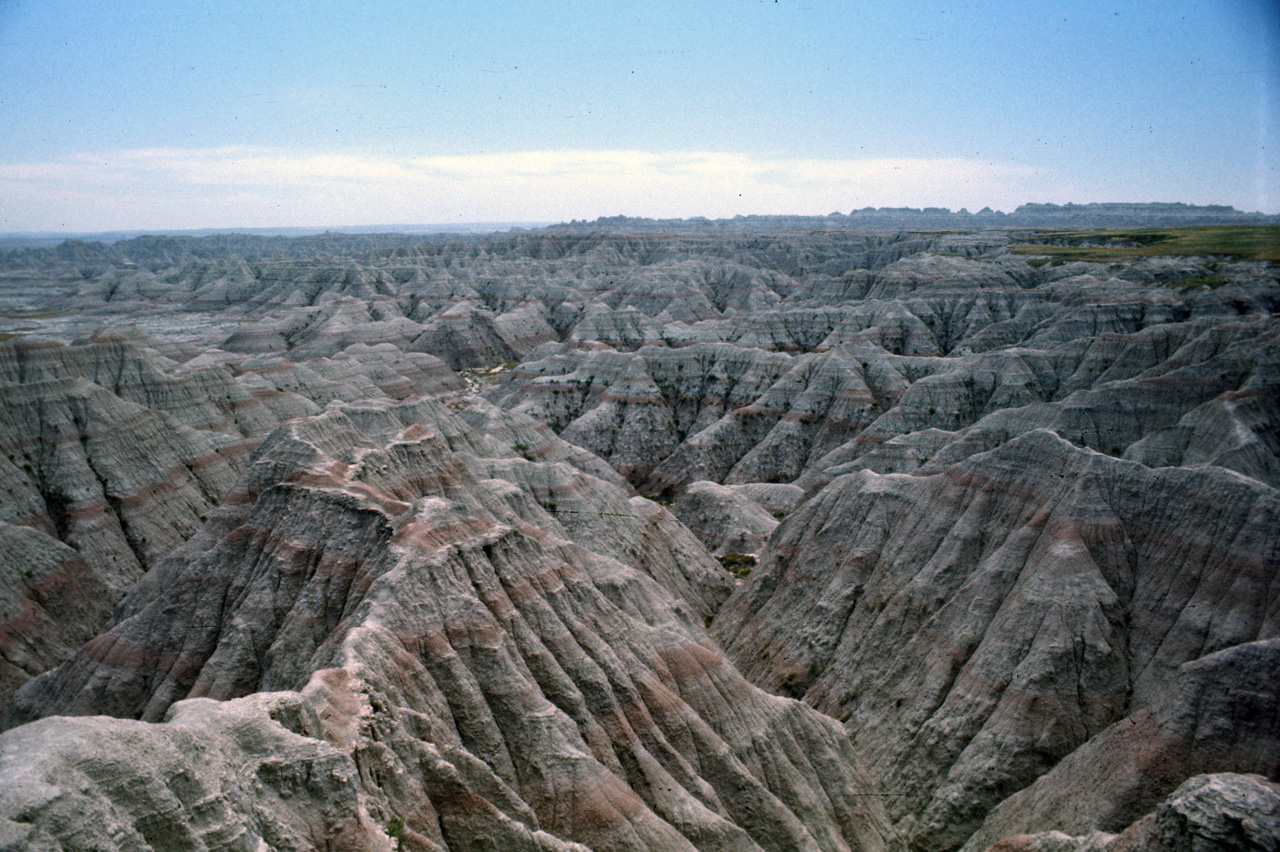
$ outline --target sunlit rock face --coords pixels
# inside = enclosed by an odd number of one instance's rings
[[[354,799],[348,817],[324,828],[355,839],[394,823],[423,848],[469,848],[487,839],[503,848],[682,849],[879,849],[892,847],[892,833],[840,725],[799,702],[767,694],[742,679],[701,626],[729,594],[733,580],[669,512],[572,464],[577,452],[521,417],[483,408],[456,417],[438,404],[350,405],[279,428],[267,440],[207,527],[143,579],[119,607],[114,625],[61,667],[22,688],[10,711],[9,724],[57,714],[107,714],[165,724],[151,727],[51,719],[15,728],[4,744],[16,766],[28,767],[34,734],[60,741],[92,726],[141,740],[136,763],[113,751],[121,777],[153,778],[151,755],[214,798],[228,834],[262,838],[306,810],[298,801],[276,806],[279,785],[321,761]],[[230,699],[283,689],[299,691],[303,733],[328,742],[302,741],[272,726],[257,702],[220,710],[183,699]],[[216,745],[215,763],[196,769],[186,727],[196,713],[244,735]],[[227,766],[246,759],[272,795],[252,809],[227,790]],[[77,751],[42,771],[42,785],[69,785],[82,755]],[[57,835],[58,799],[50,793],[37,804],[39,830]],[[94,808],[123,809],[100,776],[84,795]],[[340,804],[325,786],[307,785],[320,819]],[[512,451],[517,442],[545,460],[531,461]],[[262,760],[267,737],[285,753]],[[489,438],[472,428],[487,419]],[[536,449],[523,436],[541,436]]]
[[[16,340],[0,344],[0,487],[0,522],[6,526],[0,558],[8,559],[4,618],[6,672],[0,694],[6,701],[14,685],[57,664],[102,627],[113,606],[144,573],[200,529],[233,484],[255,445],[282,420],[315,413],[332,399],[449,394],[463,389],[462,382],[437,358],[356,344],[333,359],[312,359],[305,365],[281,359],[225,360],[181,346],[170,346],[129,327],[99,331],[70,345],[49,341]],[[43,533],[38,540],[20,528]]]
[[[20,848],[746,849],[1093,852],[1270,847],[1271,781],[1280,759],[1277,486],[1280,482],[1280,286],[1274,266],[1217,256],[1067,263],[1015,252],[1018,233],[641,234],[571,229],[479,239],[425,240],[337,235],[259,245],[246,238],[164,239],[8,253],[0,298],[0,435],[0,700],[7,702],[0,780],[0,843]]]

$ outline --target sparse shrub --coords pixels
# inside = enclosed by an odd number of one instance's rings
[[[386,827],[386,833],[391,839],[395,841],[395,847],[397,850],[401,848],[401,844],[404,837],[404,820],[398,815],[393,814]]]
[[[799,672],[792,671],[787,673],[779,684],[779,692],[784,696],[798,700],[802,698],[807,690],[809,684],[806,678]]]
[[[723,567],[739,579],[743,579],[749,576],[753,568],[758,563],[753,555],[734,552],[730,552],[718,558]]]

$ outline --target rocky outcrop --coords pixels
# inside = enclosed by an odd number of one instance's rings
[[[277,422],[258,400],[237,385],[227,372],[212,366],[198,367],[192,364],[181,377],[170,372],[173,366],[160,363],[124,338],[101,338],[70,347],[54,341],[20,339],[0,344],[0,382],[12,386],[38,386],[43,383],[81,379],[128,403],[163,413],[183,425],[199,430],[246,434],[264,434]]]
[[[804,492],[797,486],[788,484],[748,483],[739,485],[728,486],[731,491],[759,505],[778,518],[784,517],[796,508],[803,500]]]
[[[768,509],[733,489],[707,481],[691,483],[676,501],[672,508],[673,513],[718,557],[730,553],[753,554],[760,550],[778,524],[778,520]]]
[[[7,498],[0,505],[0,521],[36,527],[74,547],[90,564],[103,583],[122,594],[148,568],[192,535],[212,512],[233,482],[246,450],[240,437],[186,427],[165,413],[127,401],[82,378],[16,384],[0,383],[0,432],[5,438],[4,458],[0,459],[0,478]]]
[[[1157,852],[1161,850],[1229,852],[1272,849],[1280,840],[1280,786],[1257,775],[1222,773],[1196,776],[1186,781],[1153,811],[1118,835],[1096,832],[1083,836],[1072,836],[1060,831],[1052,831],[1011,836],[990,847],[1001,852]]]
[[[252,444],[240,434],[184,425],[183,420],[229,425],[224,414],[200,393],[203,385],[143,369],[147,359],[138,354],[112,360],[100,345],[33,347],[0,347],[0,362],[9,368],[0,390],[0,588],[0,703],[27,679],[57,665],[102,628],[114,605],[143,573],[198,530],[233,483]],[[125,397],[148,399],[157,408],[146,407]],[[90,373],[107,388],[76,373]]]
[[[352,345],[376,346],[380,344],[390,344],[402,350],[423,333],[423,326],[401,315],[397,302],[389,297],[360,299],[348,295],[324,304],[321,311],[304,326],[291,334],[288,340],[290,351],[297,357],[332,356]]]
[[[797,481],[802,487],[815,487],[844,472],[866,467],[883,471],[940,468],[1034,428],[1049,428],[1082,446],[1159,465],[1210,460],[1267,482],[1275,477],[1276,455],[1270,443],[1276,424],[1271,402],[1277,395],[1274,331],[1269,322],[1197,322],[1161,325],[1099,339],[1084,336],[1045,350],[1017,348],[942,358],[899,357],[866,340],[818,354],[791,356],[723,345],[645,346],[632,355],[599,348],[543,347],[487,394],[495,401],[538,417],[567,438],[609,459],[647,493],[675,492],[698,477],[728,483]]]
[[[1188,412],[1174,425],[1152,432],[1127,447],[1124,456],[1153,467],[1168,466],[1212,465],[1238,471],[1280,489],[1280,380],[1249,382],[1238,391],[1223,394]]]
[[[80,554],[58,540],[34,528],[0,523],[0,704],[7,705],[14,691],[28,680],[60,664],[97,633],[110,614],[115,595]]]
[[[1280,842],[1280,785],[1258,777],[1228,773],[1193,778],[1179,787],[1155,813],[1152,827],[1144,825],[1120,840],[1127,848],[1170,849],[1176,852],[1202,852],[1231,849],[1268,849]]]
[[[1270,481],[1277,462],[1271,447],[1274,417],[1270,402],[1280,390],[1276,369],[1275,327],[1271,322],[1199,322],[1159,324],[1133,333],[1081,338],[1044,351],[1019,347],[935,361],[899,398],[897,405],[847,443],[812,464],[797,484],[816,488],[836,476],[865,468],[883,472],[941,469],[1037,428],[1047,428],[1081,446],[1161,467],[1173,462],[1204,463],[1209,460],[1261,481]]]
[[[907,383],[891,369],[866,371],[854,355],[843,349],[795,358],[721,343],[673,349],[648,345],[632,355],[605,349],[546,347],[535,352],[511,378],[487,393],[491,400],[541,419],[567,439],[601,455],[648,493],[672,492],[699,478],[729,482],[787,482],[799,475],[808,461],[832,451],[875,420],[884,399],[892,399]]]
[[[1280,642],[1274,639],[1228,648],[1182,666],[1173,688],[1152,704],[1107,728],[1032,784],[996,807],[966,844],[966,850],[980,850],[999,839],[1025,833],[1053,830],[1075,836],[1104,832],[1118,833],[1153,809],[1187,777],[1198,772],[1248,771],[1273,773],[1280,760],[1280,749],[1276,743],[1278,689],[1273,675],[1280,663]]]
[[[404,352],[386,343],[375,346],[353,344],[331,358],[310,358],[300,361],[278,356],[261,356],[237,361],[231,366],[238,383],[247,387],[277,418],[276,422],[317,413],[322,407],[335,400],[356,400],[370,398],[410,399],[422,396],[442,397],[460,393],[465,387],[463,380],[438,358],[424,353]]]
[[[518,355],[497,330],[492,313],[466,302],[461,302],[428,321],[423,332],[413,342],[411,351],[428,353],[441,357],[455,370],[476,368],[516,360]]]
[[[335,398],[456,392],[462,383],[437,359],[390,348],[353,347],[338,358],[313,360],[306,366],[282,360],[241,361],[235,368],[207,354],[179,364],[159,354],[144,335],[101,332],[75,345],[15,340],[0,347],[0,482],[7,497],[0,502],[0,520],[6,530],[3,546],[7,639],[1,640],[5,663],[0,696],[5,702],[15,686],[59,663],[100,630],[114,605],[143,573],[193,535],[211,515],[237,477],[253,447],[276,422],[313,413]],[[32,528],[30,535],[8,525]]]
[[[44,720],[0,735],[0,849],[39,849],[156,850],[177,849],[224,850],[270,848],[354,850],[390,850],[399,848],[386,823],[378,824],[362,808],[355,788],[361,772],[349,755],[320,739],[323,729],[319,719],[296,694],[262,694],[227,702],[196,699],[176,704],[162,725],[100,717]]]

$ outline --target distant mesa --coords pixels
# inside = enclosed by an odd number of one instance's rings
[[[946,229],[971,230],[1018,228],[1105,229],[1115,228],[1180,227],[1235,224],[1280,224],[1280,215],[1242,212],[1225,205],[1191,205],[1180,203],[1141,203],[1039,204],[1031,203],[1018,206],[1011,214],[984,208],[974,214],[964,209],[954,212],[947,208],[871,207],[820,216],[749,215],[723,219],[650,219],[620,216],[550,226],[546,230],[553,233],[621,232],[704,233],[726,234],[829,229],[859,231],[939,230]]]

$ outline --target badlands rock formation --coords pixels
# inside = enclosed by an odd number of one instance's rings
[[[1081,819],[1076,807],[1084,795],[1109,802],[1071,830],[1113,830],[1139,817],[1194,770],[1238,769],[1269,774],[1280,761],[1277,727],[1280,611],[1274,586],[1280,502],[1273,487],[1217,468],[1153,469],[1074,446],[1050,431],[1040,429],[929,476],[862,472],[839,477],[789,517],[774,535],[748,585],[722,610],[713,631],[747,675],[775,689],[799,695],[846,723],[873,776],[895,778],[895,798],[887,805],[918,849],[947,849],[962,842],[1000,801],[1039,778],[1042,788],[1009,807],[1012,813],[1038,809],[1040,825]]]
[[[351,849],[391,824],[416,848],[636,849],[882,849],[892,835],[839,725],[799,702],[769,695],[745,681],[702,631],[702,622],[730,592],[730,579],[668,513],[563,461],[525,461],[436,404],[364,405],[337,408],[276,430],[207,527],[142,580],[119,607],[115,625],[61,668],[26,685],[10,710],[10,723],[52,714],[99,712],[157,722],[161,730],[102,722],[101,733],[140,739],[181,775],[191,755],[187,718],[197,711],[232,729],[228,746],[215,741],[215,759],[248,762],[269,793],[299,782],[322,818],[344,804],[331,789],[346,784],[347,820],[321,824]],[[220,834],[253,843],[297,819],[298,802],[260,817],[223,790],[230,781],[214,765],[162,799],[168,811],[208,810]],[[14,729],[0,748],[46,790],[23,806],[44,832],[66,805],[58,790],[72,784],[83,756],[64,753],[54,768],[29,769],[23,743],[39,738],[30,725]],[[228,699],[281,689],[301,689],[302,731],[333,745],[299,743],[268,723],[260,703],[222,712],[181,699]],[[143,823],[145,842],[160,848],[177,828]],[[89,805],[115,811],[109,790],[90,789]],[[285,740],[284,756],[271,755],[262,738]],[[318,761],[333,782],[306,783]],[[105,823],[94,839],[121,845]],[[675,599],[665,585],[687,591]]]
[[[707,481],[691,483],[672,508],[674,514],[717,555],[723,556],[729,553],[755,553],[761,548],[778,524],[778,520],[764,507],[730,487]]]
[[[990,848],[999,852],[1021,850],[1055,850],[1059,852],[1127,852],[1131,850],[1159,850],[1266,849],[1271,847],[1280,831],[1280,786],[1259,776],[1224,773],[1196,776],[1187,780],[1152,812],[1117,835],[1096,831],[1084,836],[1071,836],[1058,831],[1010,836]]]
[[[10,665],[0,684],[0,698],[6,701],[22,673],[39,674],[97,632],[111,608],[143,573],[193,535],[206,521],[236,479],[250,450],[277,424],[292,417],[317,413],[332,399],[406,396],[457,391],[464,385],[436,358],[354,345],[334,360],[312,360],[306,365],[280,359],[219,360],[168,347],[184,364],[163,356],[135,327],[65,343],[19,339],[0,344],[0,430],[5,445],[0,455],[0,520],[8,544],[0,554],[15,567],[2,578],[7,590],[0,637],[0,653]],[[41,642],[31,661],[11,656],[10,643]],[[11,524],[53,538],[38,545]],[[58,555],[57,541],[70,546],[74,553]]]
[[[1015,233],[630,233],[615,229],[470,238],[151,239],[9,252],[0,275],[0,434],[0,704],[0,848],[695,849],[1112,852],[1276,847],[1274,772],[1280,764],[1280,286],[1274,266],[1224,255],[1070,260]],[[747,579],[733,577],[714,557],[735,551],[759,559]]]

